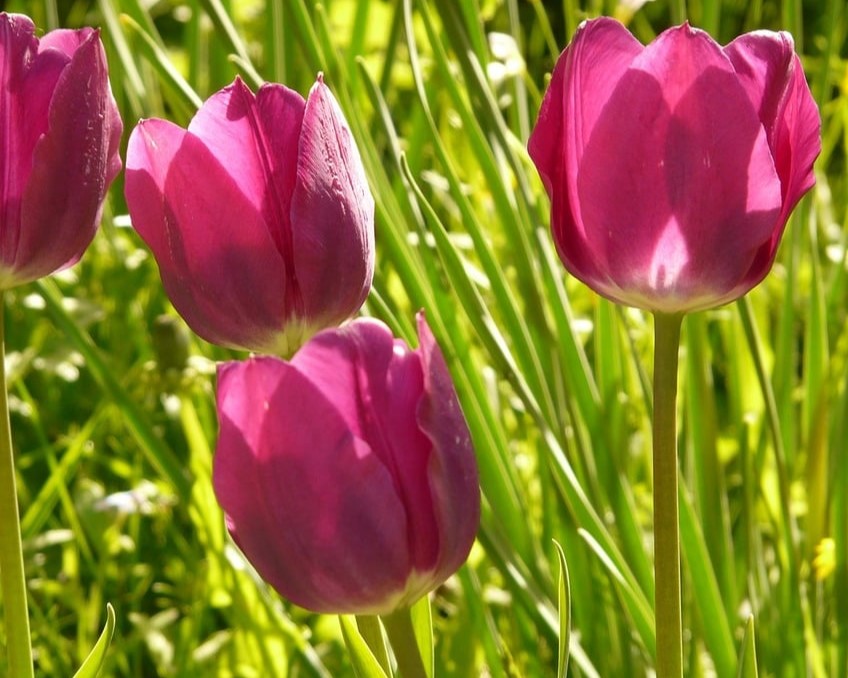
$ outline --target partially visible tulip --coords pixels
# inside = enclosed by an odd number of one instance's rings
[[[152,119],[140,122],[131,135],[127,153],[126,197],[133,225],[154,252],[166,291],[174,305],[193,330],[208,341],[230,347],[288,356],[316,331],[340,323],[358,311],[370,289],[374,265],[373,201],[357,149],[338,104],[319,76],[307,99],[279,84],[265,84],[255,96],[240,79],[208,99],[185,130],[165,120]]]
[[[122,166],[118,153],[122,125],[109,83],[105,54],[97,30],[89,28],[74,30],[55,30],[37,39],[32,21],[27,16],[0,13],[0,177],[0,291],[38,279],[75,263],[92,240],[99,224],[106,191]]]
[[[722,49],[707,33],[685,25],[667,30],[645,48],[618,21],[602,18],[584,23],[558,60],[528,147],[552,201],[552,228],[559,254],[567,269],[598,293],[620,303],[671,314],[710,308],[737,299],[761,281],[771,268],[784,227],[793,208],[814,183],[813,164],[821,148],[819,116],[789,34],[760,31],[743,35]]]
[[[288,362],[269,357],[225,364],[220,368],[217,397],[220,432],[214,460],[214,488],[233,538],[262,577],[287,599],[314,612],[384,614],[411,604],[446,580],[466,559],[478,528],[480,507],[477,469],[469,432],[442,355],[424,319],[418,316],[419,349],[412,350],[380,322],[365,318],[319,333]]]

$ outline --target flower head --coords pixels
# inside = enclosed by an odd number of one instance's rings
[[[784,227],[794,206],[814,184],[813,163],[820,150],[820,120],[789,34],[760,31],[744,35],[722,48],[708,34],[687,24],[667,30],[648,46],[641,45],[620,23],[603,17],[583,24],[558,60],[528,148],[552,200],[552,229],[560,256],[569,271],[599,293],[615,301],[655,311],[677,313],[713,307],[737,299],[761,281],[771,268]]]
[[[27,16],[0,13],[0,20],[0,144],[0,291],[37,279],[76,263],[95,235],[107,189],[121,168],[118,150],[123,126],[110,89],[105,54],[96,29],[55,30],[37,39],[32,21]]]
[[[218,397],[220,432],[214,463],[214,486],[232,536],[262,577],[287,599],[316,612],[380,614],[408,605],[446,580],[465,561],[476,534],[480,512],[477,468],[470,438],[444,359],[422,315],[419,319],[420,348],[412,350],[378,321],[363,318],[317,334],[288,362],[268,357],[226,364],[219,370]]]
[[[316,331],[342,322],[358,310],[370,290],[374,264],[373,201],[358,151],[338,105],[320,75],[307,99],[280,84],[266,84],[254,95],[240,79],[208,99],[185,130],[165,120],[152,119],[140,122],[131,135],[127,155],[126,197],[133,225],[154,252],[166,291],[176,308],[195,332],[211,343],[269,353],[290,354]]]

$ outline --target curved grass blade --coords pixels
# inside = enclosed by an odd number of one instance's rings
[[[558,542],[554,541],[559,563],[558,597],[559,625],[558,669],[557,674],[558,678],[564,678],[567,672],[569,657],[569,648],[571,631],[570,616],[570,601],[571,603],[569,573],[565,555],[561,546]]]
[[[357,678],[392,678],[383,669],[375,656],[359,632],[353,618],[347,615],[339,615],[339,621],[344,641],[348,651]]]
[[[113,636],[116,622],[114,609],[110,603],[106,603],[107,619],[106,624],[98,640],[78,671],[77,671],[73,678],[97,678],[102,667]]]

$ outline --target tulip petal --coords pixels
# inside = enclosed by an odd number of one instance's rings
[[[791,81],[777,124],[775,159],[778,172],[784,184],[784,202],[781,217],[784,223],[801,198],[815,183],[813,167],[822,147],[821,132],[821,121],[817,107],[806,82],[800,60],[795,56]],[[776,239],[780,238],[781,233],[776,233]]]
[[[37,48],[37,41],[34,36],[34,26],[28,18],[20,15],[0,14],[0,73],[2,77],[0,84],[0,149],[0,175],[2,182],[0,197],[0,260],[4,268],[13,269],[17,258],[22,194],[31,170],[33,149],[36,141],[47,126],[47,110],[54,86],[66,60],[39,60],[33,58]],[[27,94],[30,89],[39,97],[29,107]],[[28,88],[30,81],[34,86]]]
[[[814,185],[813,164],[821,149],[820,120],[817,108],[805,80],[801,63],[794,51],[792,36],[784,32],[758,31],[741,36],[726,46],[724,51],[733,64],[741,82],[758,111],[760,119],[765,127],[782,185],[783,208],[780,221],[785,222],[802,195]],[[775,236],[774,250],[782,232],[782,228]]]
[[[20,281],[36,279],[76,261],[95,235],[101,208],[110,179],[109,170],[115,159],[108,156],[115,134],[120,135],[121,127],[120,119],[113,116],[104,51],[96,31],[90,31],[59,77],[50,103],[48,129],[36,145],[32,161],[33,166],[23,197],[21,213],[21,233],[18,245],[17,257],[20,264],[16,274]]]
[[[97,35],[97,31],[92,28],[87,27],[79,29],[57,29],[49,32],[42,37],[39,42],[38,51],[41,54],[49,50],[55,50],[70,58],[84,43],[90,39],[93,34]]]
[[[74,30],[66,29],[59,29],[51,31],[42,37],[39,43],[39,63],[45,61],[50,57],[54,59],[59,55],[63,56],[62,63],[67,63],[68,59],[73,57],[77,50],[94,36],[94,41],[99,41],[99,31],[88,27]],[[106,186],[110,185],[122,168],[122,164],[119,152],[119,148],[123,131],[123,124],[107,78],[106,85],[106,106],[103,127],[108,131]],[[96,221],[100,222],[99,215]],[[30,96],[35,95],[32,91]]]
[[[370,289],[374,265],[374,201],[371,195],[360,156],[339,106],[320,77],[308,95],[300,141],[297,170],[297,182],[291,205],[295,273],[304,299],[304,311],[309,318],[321,318],[328,324],[341,322],[363,303]]]
[[[245,195],[264,216],[275,243],[285,261],[292,260],[290,206],[295,184],[299,137],[306,102],[298,93],[281,85],[265,84],[255,96],[238,77],[233,84],[216,93],[206,101],[190,123],[188,130],[200,138],[211,152],[222,164]]]
[[[408,553],[397,546],[405,543],[406,517],[387,469],[365,443],[355,438],[335,408],[295,367],[269,357],[223,367],[219,376],[218,403],[221,428],[214,464],[214,485],[217,498],[226,512],[233,536],[262,576],[287,598],[317,612],[372,614],[392,611],[409,575]],[[322,426],[304,424],[320,421]]]
[[[467,557],[476,536],[480,513],[479,478],[470,433],[459,403],[445,360],[422,312],[417,315],[419,347],[424,378],[423,394],[417,409],[417,420],[421,429],[431,440],[433,447],[427,470],[439,534],[440,561],[436,568],[436,578],[446,578],[460,567]]]
[[[326,395],[354,434],[366,442],[391,474],[398,494],[407,510],[407,538],[413,566],[420,571],[431,570],[435,566],[440,547],[440,536],[435,520],[427,469],[432,455],[432,444],[418,427],[416,412],[424,387],[420,357],[401,341],[395,341],[389,329],[377,320],[359,319],[339,329],[319,333],[295,355],[292,361]]]
[[[759,117],[764,126],[771,142],[774,134],[774,125],[778,117],[778,112],[791,79],[794,54],[794,45],[791,35],[785,32],[757,31],[739,36],[724,48],[725,55],[729,58]]]
[[[761,245],[770,241],[781,209],[780,186],[764,131],[748,97],[718,45],[704,33],[684,26],[666,31],[640,55],[618,85],[596,125],[579,170],[577,188],[588,240],[607,268],[608,280],[600,283],[610,297],[656,310],[672,312],[723,303],[726,295],[738,295],[739,272],[747,270]]]
[[[567,252],[559,249],[572,274],[583,280],[593,280],[604,275],[598,268],[596,254],[584,246],[586,238],[583,224],[576,201],[573,172],[583,155],[593,129],[623,73],[644,48],[619,22],[605,17],[581,24],[572,42],[559,58],[541,108],[538,121],[529,141],[528,149],[541,174],[552,201],[552,226],[556,242],[571,242]],[[573,120],[573,124],[563,126],[563,119]]]
[[[284,265],[261,216],[218,161],[198,138],[173,124],[158,119],[140,122],[131,135],[127,155],[126,196],[135,227],[155,255],[166,291],[177,309],[194,331],[207,340],[235,347],[246,345],[259,348],[274,342],[283,325],[285,314],[283,292],[285,288]]]

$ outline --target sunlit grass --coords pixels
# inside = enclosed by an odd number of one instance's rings
[[[423,306],[448,359],[474,437],[484,494],[483,524],[468,566],[433,596],[437,674],[447,676],[548,676],[557,668],[557,541],[563,546],[572,585],[571,675],[640,676],[653,664],[650,431],[651,317],[610,305],[564,274],[549,236],[549,204],[524,148],[554,57],[582,18],[619,11],[614,2],[521,2],[517,0],[329,1],[147,3],[136,0],[9,2],[6,9],[29,13],[40,27],[100,25],[127,134],[139,117],[161,116],[185,125],[199,101],[240,74],[254,88],[261,77],[306,92],[320,70],[340,101],[358,141],[377,203],[377,275],[367,310],[413,341],[412,315]],[[120,177],[112,191],[101,231],[80,265],[50,280],[6,294],[7,349],[37,675],[70,677],[103,628],[106,601],[115,606],[118,626],[104,676],[350,676],[337,620],[292,608],[256,579],[228,540],[209,480],[216,430],[213,361],[241,357],[193,338],[166,301],[153,259],[127,224]],[[818,186],[794,213],[772,275],[743,302],[687,318],[682,332],[680,425],[686,657],[690,675],[734,675],[748,617],[753,614],[761,676],[848,675],[848,465],[840,463],[848,445],[848,292],[846,280],[848,70],[844,2],[654,1],[633,14],[630,27],[643,42],[685,15],[724,42],[755,27],[791,30],[822,112],[824,149],[817,166]],[[496,59],[489,44],[493,32],[513,37],[503,40]]]

